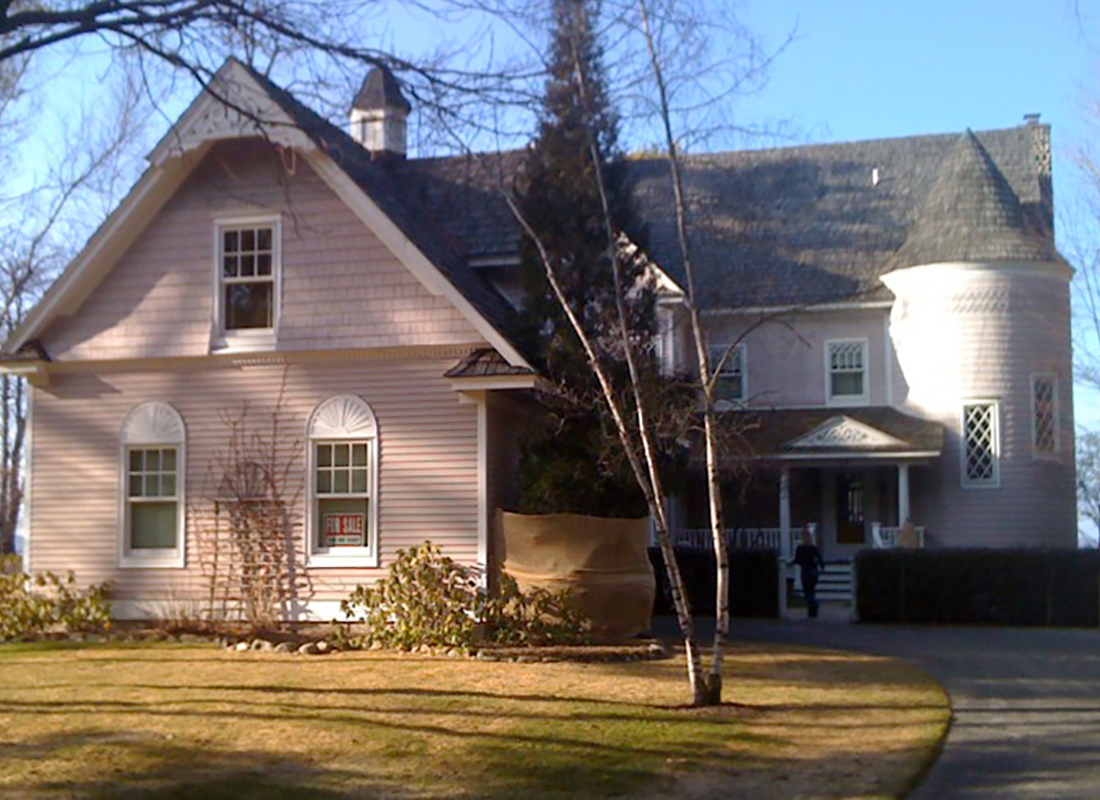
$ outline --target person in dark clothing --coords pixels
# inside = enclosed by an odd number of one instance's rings
[[[800,569],[803,592],[807,604],[808,618],[817,618],[819,605],[816,598],[816,587],[820,571],[824,570],[825,565],[820,551],[814,543],[812,535],[808,531],[804,531],[802,535],[802,542],[796,548],[791,565],[797,565]]]

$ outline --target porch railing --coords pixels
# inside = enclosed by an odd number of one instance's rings
[[[883,526],[878,523],[871,523],[870,528],[872,546],[878,549],[890,549],[899,547],[899,537],[905,526]],[[924,537],[925,529],[921,526],[914,526],[913,531],[915,535],[915,547],[924,548]]]
[[[789,557],[800,539],[802,527],[792,527],[789,533],[788,541],[784,542],[781,528],[725,528],[726,544],[731,548],[754,549],[775,549],[784,557]],[[898,547],[899,535],[905,526],[885,526],[873,521],[868,526],[868,539],[871,546],[878,549],[889,549]],[[710,528],[695,528],[693,529],[678,529],[673,532],[673,541],[675,546],[693,549],[710,549],[712,545]],[[913,529],[916,537],[916,546],[923,549],[925,528],[916,525]]]
[[[782,530],[778,528],[728,528],[724,530],[727,544],[731,548],[784,550],[781,545]],[[711,531],[708,527],[701,529],[680,529],[674,532],[673,538],[675,546],[694,549],[710,549],[712,545]]]

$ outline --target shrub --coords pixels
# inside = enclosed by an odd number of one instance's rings
[[[730,565],[729,598],[730,615],[738,617],[779,617],[778,586],[779,574],[776,550],[750,550],[730,549],[729,554]],[[677,548],[675,553],[688,594],[693,614],[712,615],[716,613],[716,559],[712,550],[698,548]],[[674,612],[663,557],[659,548],[651,547],[648,552],[658,581],[654,614],[665,614]]]
[[[345,615],[354,617],[367,626],[367,632],[358,644],[375,643],[388,647],[407,650],[419,646],[470,648],[480,642],[515,645],[542,645],[581,642],[587,638],[588,624],[571,602],[570,593],[539,590],[523,594],[511,578],[504,576],[497,592],[490,594],[483,589],[476,571],[442,555],[438,547],[426,542],[418,547],[399,551],[388,576],[370,587],[359,586],[341,605]]]
[[[25,639],[37,638],[57,628],[70,633],[108,630],[111,624],[110,605],[108,601],[109,583],[93,585],[83,589],[79,587],[72,571],[63,579],[52,573],[40,573],[32,578],[20,571],[16,556],[5,556],[0,559],[0,640]]]
[[[857,608],[861,621],[882,623],[983,624],[1032,626],[1043,625],[1095,627],[1100,621],[1100,554],[1095,551],[1044,549],[946,549],[942,550],[870,550],[861,552],[855,560]]]

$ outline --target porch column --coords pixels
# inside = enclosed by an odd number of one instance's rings
[[[898,527],[903,526],[910,517],[909,464],[899,464],[898,467]]]
[[[779,519],[781,535],[780,550],[780,555],[785,558],[789,558],[791,554],[790,540],[791,530],[790,497],[790,467],[783,467],[780,478],[779,493]]]

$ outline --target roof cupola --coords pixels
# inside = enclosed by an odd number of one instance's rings
[[[350,114],[350,135],[376,158],[394,157],[403,159],[406,155],[407,119],[411,106],[402,94],[399,83],[387,68],[378,65],[369,72],[353,102]]]

